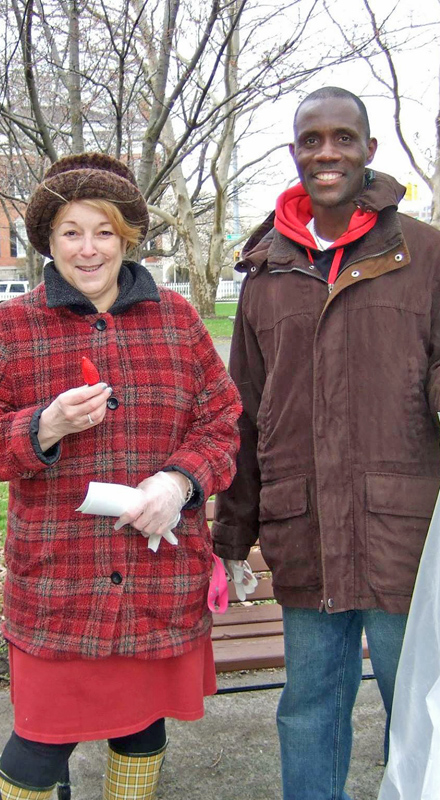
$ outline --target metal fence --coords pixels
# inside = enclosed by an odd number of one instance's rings
[[[239,296],[241,285],[241,281],[220,281],[217,289],[216,300],[236,300]],[[171,282],[162,284],[161,285],[177,292],[189,300],[191,298],[190,289],[190,283],[173,283]]]
[[[220,281],[217,289],[216,300],[235,300],[239,297],[241,285],[241,281]],[[160,285],[173,290],[177,292],[187,299],[191,300],[190,283],[175,283],[169,282],[158,285]],[[23,296],[16,293],[4,292],[0,294],[0,301],[7,300],[17,296]]]

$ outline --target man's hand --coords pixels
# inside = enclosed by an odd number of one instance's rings
[[[224,560],[225,569],[228,575],[233,582],[238,599],[243,602],[246,598],[248,594],[252,594],[259,583],[253,574],[250,566],[247,561],[239,560]]]

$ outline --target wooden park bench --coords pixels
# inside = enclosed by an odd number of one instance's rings
[[[282,616],[282,608],[274,599],[271,574],[258,546],[251,549],[248,559],[250,565],[258,580],[258,585],[254,593],[249,596],[250,602],[242,603],[238,601],[232,581],[228,583],[229,605],[225,614],[214,614],[212,637],[216,669],[217,673],[284,667],[284,646]],[[214,501],[210,500],[207,504],[207,521],[213,520]],[[255,688],[276,688],[281,684],[266,684],[256,687],[244,687],[243,691]],[[363,659],[369,659],[367,641],[363,636]],[[362,679],[370,679],[375,676],[364,674]]]

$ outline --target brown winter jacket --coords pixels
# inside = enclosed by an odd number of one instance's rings
[[[330,612],[378,607],[394,613],[407,612],[422,549],[439,486],[440,460],[437,412],[440,408],[440,233],[427,225],[395,212],[404,188],[388,176],[377,173],[372,186],[359,197],[359,206],[379,211],[376,227],[351,245],[332,293],[317,269],[310,264],[304,249],[272,228],[272,215],[250,242],[242,263],[246,273],[231,348],[231,375],[240,389],[244,410],[240,423],[242,440],[237,474],[230,489],[218,496],[213,534],[216,552],[225,558],[242,559],[259,536],[264,556],[273,573],[275,596],[283,606],[325,609]]]

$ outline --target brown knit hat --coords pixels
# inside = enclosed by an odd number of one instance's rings
[[[103,199],[113,203],[118,207],[126,221],[140,228],[143,240],[148,230],[148,214],[146,202],[139,189],[133,174],[129,168],[119,160],[102,153],[84,153],[77,155],[69,155],[52,164],[31,198],[26,212],[25,223],[29,240],[37,251],[46,256],[50,255],[49,239],[51,221],[62,204],[72,201],[84,199]]]

